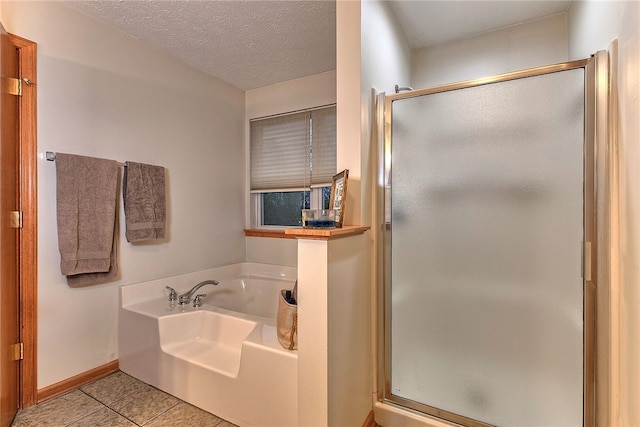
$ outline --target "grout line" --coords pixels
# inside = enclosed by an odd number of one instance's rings
[[[76,419],[72,420],[65,420],[61,422],[67,427],[97,413],[105,408],[130,422],[135,426],[140,427],[147,425],[151,422],[161,417],[165,417],[167,413],[182,404],[200,409],[196,406],[191,404],[156,387],[132,377],[134,379],[140,382],[144,385],[176,399],[176,402],[162,412],[147,420],[141,421],[141,424],[129,418],[112,407],[111,406],[136,393],[132,392],[118,398],[109,404],[105,404],[87,392],[78,387],[40,404],[35,405],[25,410],[19,410],[24,414],[25,412],[30,413],[41,413],[44,408],[45,414],[47,407],[62,399],[66,395],[78,391],[83,395],[90,398],[93,401],[99,403],[99,408]],[[213,414],[209,413],[219,420],[214,426],[219,426],[227,421]],[[31,422],[28,415],[19,426],[24,424],[29,425]],[[104,378],[94,381],[95,383],[104,379]],[[122,373],[128,376],[128,374]],[[85,385],[93,384],[91,383]]]
[[[165,415],[168,412],[176,407],[182,403],[187,403],[180,400],[178,400],[174,405],[166,409],[166,410],[147,420],[142,424],[137,424],[135,425],[141,426],[145,425],[158,418]]]
[[[139,427],[143,425],[138,423],[122,414],[115,410],[111,408],[109,408],[109,409],[117,414],[121,417],[129,421],[134,424],[134,425]]]
[[[101,402],[86,393],[79,388],[75,388],[77,389],[71,390],[73,391],[77,390],[78,391],[100,404],[101,407],[92,412],[89,413],[77,419],[71,421],[64,425],[67,426],[71,425],[81,420],[90,416],[103,409],[104,409],[105,405]]]
[[[66,423],[65,426],[66,427],[67,427],[84,419],[90,416],[103,409],[104,409],[104,405],[102,408],[99,408],[94,411],[87,414],[79,418]]]
[[[130,422],[134,425],[140,427],[140,425],[135,422],[117,411],[107,406],[108,409],[116,414],[121,418],[123,418]]]

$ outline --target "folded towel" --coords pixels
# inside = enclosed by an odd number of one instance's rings
[[[126,225],[125,234],[128,242],[134,242],[157,239],[163,239],[165,235],[166,207],[165,167],[131,162],[126,162],[123,184],[123,194]]]
[[[76,276],[70,281],[86,285],[117,275],[115,236],[117,198],[118,166],[116,161],[89,157],[57,153],[56,158],[58,244],[61,257],[61,273],[66,276]],[[79,275],[100,273],[85,279]]]
[[[108,272],[86,273],[66,276],[68,286],[73,287],[82,287],[101,283],[116,279],[118,275],[117,256],[118,227],[116,222],[114,231],[113,248],[111,252],[110,264],[110,268]]]

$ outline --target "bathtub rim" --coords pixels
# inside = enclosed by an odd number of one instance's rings
[[[214,278],[219,281],[228,280],[242,276],[265,279],[281,280],[289,282],[293,285],[297,279],[297,267],[247,262],[242,262],[213,268],[156,279],[128,284],[124,284],[119,287],[120,307],[125,308],[143,302],[159,298],[164,298],[168,300],[168,292],[164,286],[171,286],[179,293],[187,291],[200,281]]]

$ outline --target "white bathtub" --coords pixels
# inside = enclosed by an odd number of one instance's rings
[[[275,322],[279,289],[292,289],[296,275],[296,268],[250,263],[243,263],[179,276],[121,287],[121,302],[119,316],[119,361],[121,370],[139,379],[240,426],[297,426],[297,352],[283,349],[277,341]],[[220,282],[218,286],[206,285],[197,293],[206,293],[202,307],[196,309],[191,304],[184,306],[169,303],[165,286],[171,286],[180,294],[201,281],[214,278]]]

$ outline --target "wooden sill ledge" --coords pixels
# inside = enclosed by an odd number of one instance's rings
[[[316,229],[306,228],[298,228],[276,229],[262,228],[244,229],[245,236],[252,237],[284,238],[289,239],[308,239],[327,240],[354,235],[361,234],[370,229],[370,226],[345,226],[341,228],[320,228]]]

